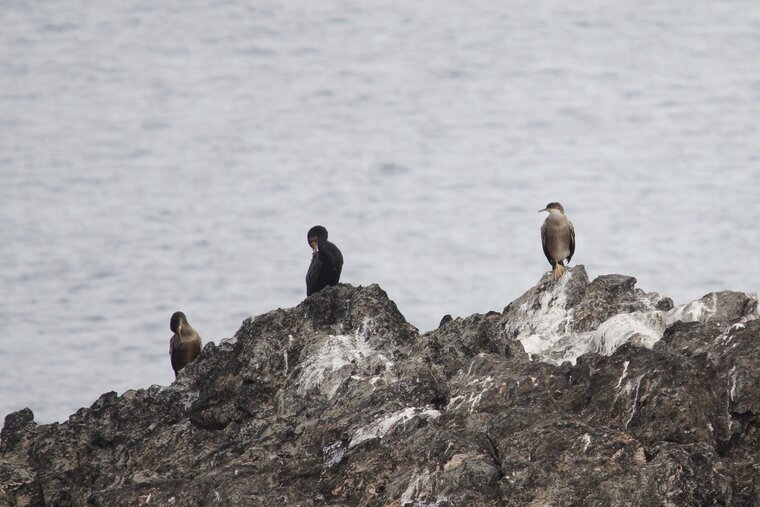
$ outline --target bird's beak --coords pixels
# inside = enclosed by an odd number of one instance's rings
[[[538,213],[545,212],[543,211],[548,211],[548,209],[546,208],[539,210]]]
[[[318,242],[317,238],[314,238],[310,239],[310,244],[312,248],[313,252],[318,252]]]

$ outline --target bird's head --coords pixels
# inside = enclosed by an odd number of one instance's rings
[[[326,240],[328,236],[328,232],[325,227],[320,225],[316,225],[309,230],[307,234],[307,239],[313,251],[316,252],[318,251],[318,246],[320,242]]]
[[[182,325],[187,323],[186,317],[184,313],[180,311],[176,311],[172,316],[170,320],[170,328],[174,333],[179,334]]]
[[[551,210],[556,210],[560,212],[562,214],[564,214],[564,209],[562,205],[558,202],[549,202],[551,203],[547,204],[545,208],[538,211],[539,213],[542,212],[546,211],[550,213],[551,213]]]

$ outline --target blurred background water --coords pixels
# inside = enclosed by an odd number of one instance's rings
[[[480,0],[463,2],[381,0],[300,2],[51,0],[36,2],[9,0],[0,3],[0,369],[0,415],[29,405],[40,422],[61,420],[102,393],[172,383],[168,354],[169,315],[181,308],[206,342],[232,336],[245,317],[300,303],[305,294],[304,276],[311,256],[305,235],[310,226],[323,223],[346,258],[342,280],[357,285],[380,283],[410,322],[424,331],[435,327],[442,316],[499,310],[535,283],[549,267],[539,245],[540,210],[548,201],[560,200],[576,226],[578,245],[574,262],[584,264],[591,275],[622,273],[637,276],[641,289],[659,291],[681,304],[716,289],[757,290],[760,283],[758,228],[760,208],[760,4],[752,0],[644,2]]]

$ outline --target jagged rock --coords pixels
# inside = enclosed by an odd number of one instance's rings
[[[443,320],[437,330],[420,335],[378,286],[354,287],[343,284],[322,290],[292,309],[280,309],[245,321],[233,338],[206,344],[199,358],[182,370],[173,385],[103,395],[89,408],[80,410],[62,424],[37,425],[28,409],[8,415],[0,437],[0,505],[396,505],[757,505],[760,498],[760,368],[760,328],[756,297],[732,292],[713,293],[687,305],[674,308],[671,299],[636,289],[635,278],[608,274],[591,281],[579,265],[556,282],[547,276],[502,312]]]
[[[538,359],[559,364],[565,361],[573,361],[582,354],[596,352],[609,355],[626,342],[650,348],[659,341],[668,326],[680,322],[699,322],[713,325],[723,331],[731,324],[744,321],[757,316],[757,297],[730,291],[711,293],[699,300],[674,309],[671,300],[656,293],[646,293],[635,287],[636,278],[620,275],[602,275],[590,283],[583,265],[570,268],[559,281],[553,281],[548,273],[540,282],[507,307],[501,317],[505,333],[511,338],[520,340],[529,355],[536,354]]]

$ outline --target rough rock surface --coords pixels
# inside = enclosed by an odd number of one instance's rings
[[[669,299],[635,289],[635,278],[610,274],[590,281],[581,265],[556,282],[545,278],[502,312],[445,320],[438,329],[421,335],[408,323],[381,288],[343,285],[324,289],[290,310],[280,309],[245,321],[233,338],[206,345],[199,359],[184,369],[173,385],[105,395],[61,424],[37,425],[29,409],[7,415],[0,439],[0,505],[392,505],[639,505],[760,505],[760,329],[756,297],[734,292],[710,293],[701,300],[676,308]]]

